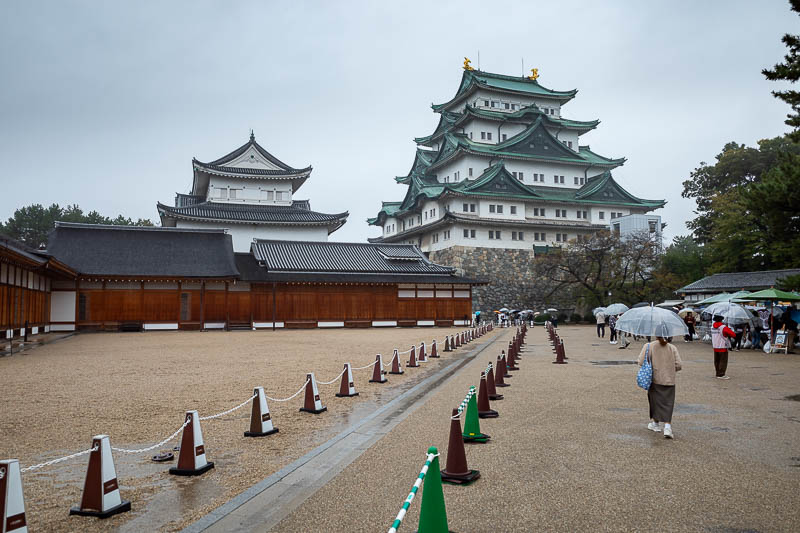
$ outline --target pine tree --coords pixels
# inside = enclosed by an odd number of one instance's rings
[[[761,71],[768,80],[774,81],[779,80],[785,80],[793,83],[800,79],[800,35],[785,34],[781,41],[790,49],[785,57],[785,62],[777,64],[771,69],[765,69]],[[787,115],[786,124],[795,129],[789,135],[793,141],[800,142],[800,91],[792,90],[785,91],[773,91],[773,95],[787,103],[792,107],[793,112]],[[791,9],[800,14],[800,0],[790,0]]]

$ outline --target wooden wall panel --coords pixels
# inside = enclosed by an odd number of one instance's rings
[[[462,299],[453,299],[454,305],[454,319],[459,320],[467,320],[471,318],[472,308],[472,304],[471,299],[466,298]]]
[[[454,309],[453,300],[450,298],[442,298],[436,300],[436,320],[454,320]]]
[[[417,320],[436,320],[436,301],[431,298],[416,298],[416,306]]]
[[[105,292],[105,299],[104,320],[109,321],[124,322],[128,321],[133,322],[143,321],[142,296],[141,291],[137,290],[110,290]]]
[[[397,298],[397,315],[395,318],[398,320],[417,320],[417,315],[416,300],[412,298]]]
[[[251,298],[249,292],[237,292],[228,292],[228,314],[230,322],[250,322],[251,318],[251,310],[250,306]]]
[[[397,290],[396,286],[382,286],[374,287],[373,298],[373,314],[374,320],[395,320],[398,316],[398,305]]]
[[[179,298],[177,290],[144,290],[144,299],[142,320],[146,322],[179,322]]]
[[[222,322],[226,321],[225,295],[225,291],[214,290],[216,291],[206,291],[204,295],[204,322]]]
[[[258,289],[251,293],[251,304],[253,312],[253,320],[257,322],[272,322],[273,301],[271,288],[268,292]]]

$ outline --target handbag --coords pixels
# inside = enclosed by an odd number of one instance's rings
[[[637,386],[645,390],[649,390],[652,382],[652,378],[653,370],[651,362],[649,358],[649,342],[646,346],[646,351],[644,361],[637,373]]]

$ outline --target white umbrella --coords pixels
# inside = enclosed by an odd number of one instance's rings
[[[617,330],[637,335],[648,336],[671,337],[682,336],[688,334],[688,328],[680,317],[674,312],[660,308],[651,306],[630,309],[619,318],[616,325]]]
[[[692,308],[683,308],[678,312],[679,316],[684,317],[689,313],[691,313],[699,315],[701,313],[697,310]]]
[[[711,305],[703,311],[713,316],[720,315],[723,317],[723,322],[733,325],[734,324],[752,323],[753,317],[752,313],[739,304],[727,302],[720,302]]]
[[[554,308],[550,308],[545,311],[549,312],[547,313],[558,312],[558,310]]]
[[[615,303],[608,306],[605,311],[607,315],[618,315],[626,312],[630,309],[625,304],[621,303]]]
[[[592,314],[596,316],[597,314],[601,312],[606,313],[606,308],[604,307],[597,307],[592,310]]]
[[[508,313],[509,311],[509,309],[505,307],[501,308],[498,310],[503,313]]]

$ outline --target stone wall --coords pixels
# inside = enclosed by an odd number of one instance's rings
[[[534,255],[533,250],[521,250],[454,246],[443,250],[430,252],[429,259],[435,263],[454,267],[458,274],[466,277],[490,280],[490,285],[477,286],[473,288],[473,311],[480,311],[486,315],[504,306],[513,309],[525,309],[542,310],[551,305],[561,309],[557,296],[546,298],[547,287],[545,283],[534,278],[530,268]],[[565,311],[568,303],[563,301]]]

